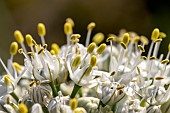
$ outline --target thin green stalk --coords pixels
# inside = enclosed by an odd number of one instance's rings
[[[9,94],[18,102],[19,100],[18,96],[14,93],[16,92],[13,92]]]
[[[58,96],[58,92],[56,87],[54,83],[54,81],[51,81],[49,84],[52,90],[53,96],[54,97]]]
[[[77,84],[75,84],[70,97],[73,98],[74,98],[77,93],[81,87],[82,86],[78,86]]]

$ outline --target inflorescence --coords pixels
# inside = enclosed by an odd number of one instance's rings
[[[109,34],[106,40],[110,45],[103,44],[104,34],[100,32],[94,35],[92,39],[92,43],[90,43],[91,38],[91,34],[96,25],[93,21],[87,27],[87,35],[85,45],[80,44],[79,41],[82,35],[73,33],[74,22],[71,18],[67,18],[64,27],[64,32],[66,35],[67,44],[60,47],[55,43],[52,44],[50,50],[47,49],[47,45],[45,41],[46,29],[44,23],[38,23],[37,28],[38,34],[41,39],[42,44],[37,44],[37,43],[30,34],[26,34],[25,38],[19,30],[14,31],[14,36],[17,42],[12,42],[10,48],[10,57],[7,62],[6,66],[0,57],[0,61],[6,72],[0,76],[0,112],[3,113],[69,113],[170,113],[170,66],[169,62],[170,52],[170,43],[168,47],[168,52],[166,56],[162,54],[158,57],[158,52],[162,41],[166,36],[166,34],[162,32],[157,28],[154,29],[151,35],[151,43],[147,55],[143,56],[144,51],[146,53],[145,48],[149,43],[148,39],[144,36],[140,36],[134,32],[127,32],[123,29],[119,35]],[[13,60],[17,53],[24,55],[24,64],[21,65]],[[25,47],[24,40],[26,40],[28,48]]]

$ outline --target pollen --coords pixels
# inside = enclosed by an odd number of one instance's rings
[[[51,49],[55,51],[55,54],[58,54],[60,50],[60,46],[59,48],[58,44],[54,43],[51,45]]]
[[[147,60],[147,57],[145,56],[141,56],[141,59],[146,60]]]
[[[144,46],[138,45],[138,48],[143,52],[145,52],[145,49],[142,47]]]
[[[81,37],[81,35],[79,34],[72,34],[70,39],[73,40],[75,40]]]
[[[93,30],[96,25],[94,22],[92,22],[88,24],[87,29],[89,30]]]
[[[123,41],[122,42],[126,45],[128,45],[130,38],[130,37],[128,33],[125,33],[123,37]]]
[[[64,30],[65,34],[69,35],[70,34],[72,33],[72,24],[68,22],[67,21],[64,25]]]
[[[77,99],[73,98],[75,99],[71,99],[70,102],[70,106],[71,110],[75,110],[77,108],[78,104],[78,103]]]
[[[46,29],[44,24],[43,23],[40,23],[37,25],[38,35],[41,37],[46,35]]]
[[[88,46],[87,51],[87,52],[91,54],[95,48],[96,46],[97,45],[93,42]]]
[[[135,36],[133,40],[133,43],[136,43],[140,41],[140,37],[139,36]]]
[[[97,35],[96,33],[92,39],[92,41],[96,43],[96,44],[100,44],[104,39],[104,34],[102,33],[97,33]]]
[[[18,53],[21,54],[23,53],[23,49],[21,47],[19,50],[18,48]]]
[[[32,39],[33,39],[31,35],[29,34],[26,35],[26,39],[27,45],[30,46],[28,47],[33,46]]]
[[[98,47],[96,52],[99,54],[102,54],[105,50],[107,46],[105,45],[107,44],[102,43],[104,44],[102,44]]]
[[[157,58],[155,56],[151,56],[150,59],[151,60],[155,60]]]
[[[161,64],[165,64],[169,63],[169,60],[167,59],[164,60],[163,61],[162,59]]]
[[[28,109],[26,105],[24,104],[20,104],[18,105],[19,111],[19,113],[28,113]]]
[[[81,57],[80,56],[76,56],[76,57],[73,62],[72,65],[73,67],[77,67],[81,62]]]
[[[159,35],[159,29],[157,28],[155,28],[152,33],[151,38],[151,40],[156,41],[158,39]]]
[[[160,32],[159,35],[160,38],[166,38],[167,35],[163,32]]]
[[[106,41],[107,42],[113,41],[115,38],[112,36],[111,36],[107,38]]]
[[[17,29],[14,33],[14,36],[17,42],[19,43],[23,43],[24,39],[22,33],[18,30]]]
[[[119,85],[119,87],[118,85],[116,89],[119,90],[123,89],[125,86],[123,85]]]
[[[13,62],[13,65],[18,71],[22,71],[22,67],[20,66],[21,65],[16,62]]]
[[[155,42],[161,42],[163,40],[161,39],[156,39]]]
[[[56,54],[54,50],[50,50],[51,55],[55,55]]]
[[[90,64],[92,67],[96,66],[97,60],[96,56],[94,55],[93,55],[90,60]]]
[[[18,48],[18,44],[16,42],[12,42],[10,48],[10,54],[12,55],[16,55],[17,53]]]
[[[5,75],[4,77],[4,81],[7,85],[11,85],[11,81],[12,82],[9,75]]]
[[[165,78],[161,76],[160,76],[155,77],[156,80],[161,80]]]

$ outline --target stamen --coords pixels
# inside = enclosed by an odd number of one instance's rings
[[[2,78],[4,78],[4,81],[8,86],[12,84],[12,82],[9,75],[6,75]]]
[[[160,38],[166,38],[166,34],[164,32],[160,32],[159,35]]]
[[[123,85],[119,85],[119,87],[118,85],[116,89],[119,90],[123,89],[125,86]]]
[[[138,48],[143,52],[145,52],[145,49],[140,45],[138,45]]]
[[[58,44],[54,43],[51,45],[51,49],[55,51],[55,54],[58,54],[60,50],[60,46],[59,48]]]
[[[151,60],[155,60],[157,58],[155,56],[151,56],[150,59]]]
[[[27,55],[30,56],[34,56],[34,53],[32,52],[28,52]]]
[[[10,48],[10,54],[12,55],[16,55],[18,48],[18,44],[16,42],[12,42]]]
[[[91,54],[95,48],[96,46],[97,45],[93,42],[88,46],[87,51],[87,52]]]
[[[38,34],[41,38],[42,44],[43,46],[45,44],[45,40],[44,37],[46,34],[46,29],[44,24],[43,23],[39,23],[37,26]]]
[[[156,80],[161,80],[165,78],[161,76],[160,76],[155,77]]]
[[[8,69],[7,68],[1,58],[0,57],[0,61],[3,67],[7,73],[8,75],[12,76]]]
[[[17,29],[14,33],[14,36],[18,43],[20,43],[20,44],[23,49],[26,54],[27,52],[25,46],[23,42],[24,42],[24,39],[22,33],[18,30]]]
[[[88,32],[87,33],[85,46],[87,47],[89,45],[91,33],[95,26],[96,26],[94,22],[91,22],[87,27]]]
[[[66,35],[68,35],[72,33],[72,24],[68,22],[67,21],[64,25],[64,31]]]
[[[159,35],[159,29],[157,28],[155,28],[152,33],[151,38],[151,40],[156,41],[158,39]]]
[[[50,50],[51,55],[55,55],[56,54],[54,50]]]
[[[74,26],[75,25],[73,20],[71,18],[67,18],[66,21],[67,22],[71,24],[73,28]]]
[[[140,40],[144,45],[148,45],[149,44],[149,40],[144,36],[142,36],[141,35]]]
[[[41,54],[44,50],[44,48],[41,48],[38,53],[39,54]]]
[[[76,57],[73,62],[72,65],[73,67],[77,67],[81,62],[81,56],[76,56]]]
[[[31,35],[29,34],[26,35],[26,39],[27,45],[30,46],[28,47],[33,46],[32,39],[33,39]]]
[[[70,107],[72,111],[73,109],[73,111],[77,108],[78,104],[78,103],[77,99],[73,98],[75,99],[71,99],[70,102]]]
[[[146,60],[147,60],[147,57],[145,56],[141,56],[141,59]]]
[[[28,113],[28,109],[26,105],[24,104],[20,104],[18,105],[19,111],[19,113]]]
[[[13,62],[13,66],[19,71],[22,71],[22,67],[16,62]]]
[[[104,44],[102,44],[98,47],[96,52],[100,55],[101,54],[105,51],[106,47],[107,47],[106,44],[102,43]]]
[[[97,45],[101,43],[104,39],[104,34],[102,33],[97,33],[97,35],[96,33],[92,39],[92,41],[96,43]]]
[[[167,59],[164,60],[163,61],[162,59],[161,64],[165,64],[169,63],[169,60]]]
[[[128,33],[125,33],[123,37],[123,39],[121,43],[120,43],[123,48],[126,49],[130,39],[130,37]]]
[[[82,36],[79,34],[72,34],[70,38],[72,40],[74,40],[80,38]]]
[[[90,64],[92,67],[96,66],[97,60],[96,56],[94,55],[93,55],[90,60]]]

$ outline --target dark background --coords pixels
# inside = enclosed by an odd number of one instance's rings
[[[0,0],[0,56],[5,63],[10,56],[9,51],[11,41],[15,41],[13,34],[13,32],[17,29],[21,30],[24,36],[29,32],[39,44],[40,40],[37,33],[37,24],[42,21],[46,26],[47,31],[47,35],[45,37],[46,41],[49,45],[53,42],[57,42],[60,46],[66,43],[65,35],[63,32],[63,26],[66,18],[71,17],[75,23],[74,32],[82,35],[80,42],[84,43],[87,31],[86,28],[88,24],[93,21],[96,23],[96,27],[94,30],[92,35],[98,32],[103,32],[107,37],[107,34],[112,33],[117,35],[120,29],[124,28],[128,31],[134,31],[141,35],[146,35],[150,40],[151,31],[156,27],[167,34],[167,38],[163,40],[163,44],[162,44],[159,52],[162,53],[167,54],[167,47],[170,41],[170,5],[168,1],[164,0]],[[23,56],[18,54],[18,55],[14,57],[14,61],[16,61],[22,64],[23,62]],[[0,74],[4,71],[0,64]]]

